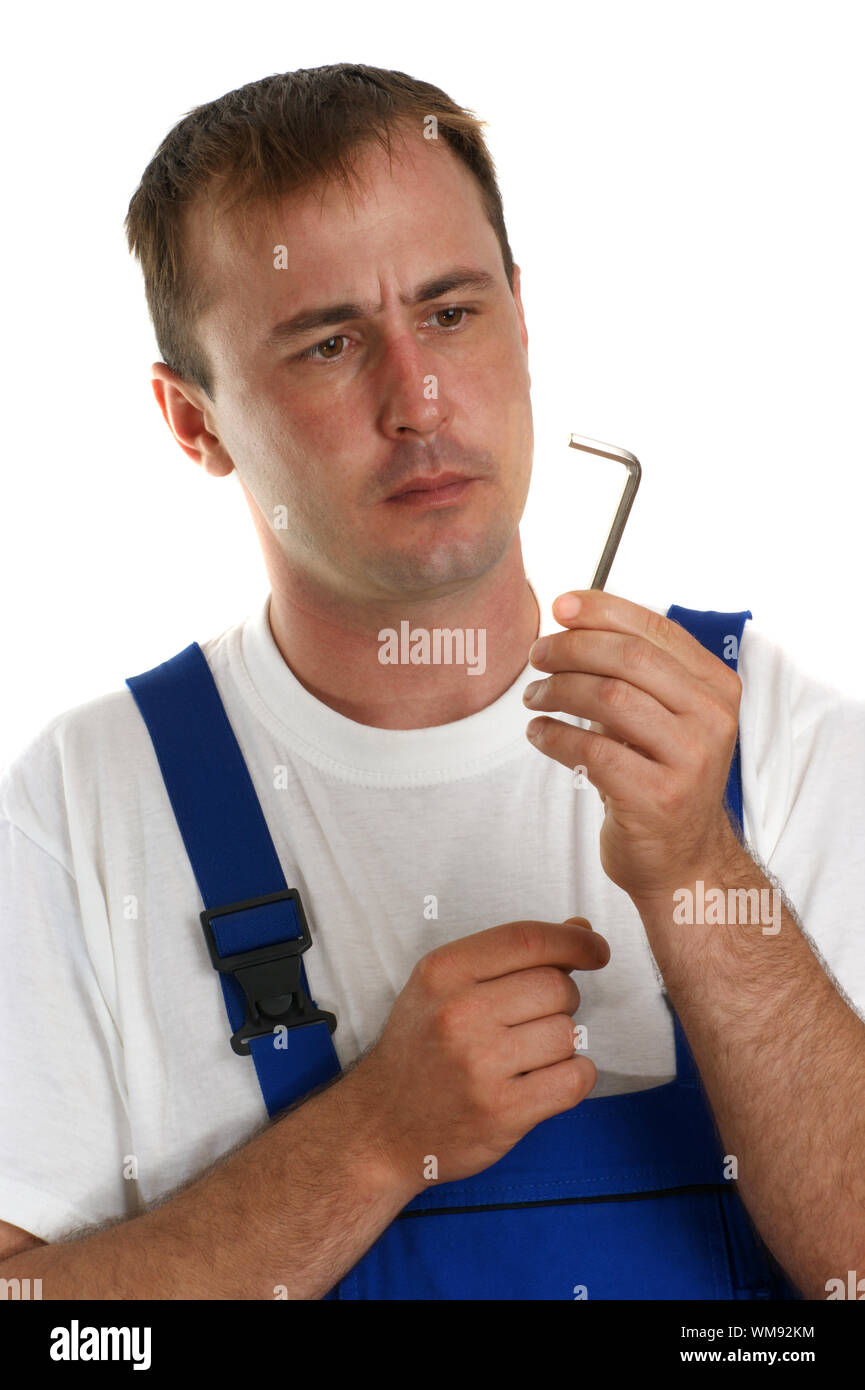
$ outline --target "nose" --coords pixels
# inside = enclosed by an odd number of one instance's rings
[[[381,404],[380,423],[383,432],[392,437],[401,438],[407,429],[422,434],[433,433],[447,416],[441,380],[436,368],[440,367],[441,359],[407,334],[402,334],[384,345],[377,375],[377,388]]]

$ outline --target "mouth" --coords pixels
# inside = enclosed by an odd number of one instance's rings
[[[410,507],[442,505],[459,499],[476,480],[462,475],[444,474],[437,478],[418,480],[407,485],[405,489],[387,499],[389,502]]]

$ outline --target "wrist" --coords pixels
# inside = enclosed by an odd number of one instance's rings
[[[691,864],[678,866],[668,881],[652,889],[629,895],[641,916],[665,916],[670,912],[677,898],[684,891],[692,892],[700,881],[708,893],[711,889],[722,889],[739,882],[743,874],[753,876],[757,865],[729,826],[720,832]]]
[[[692,991],[711,978],[716,984],[720,974],[740,982],[742,971],[753,963],[753,956],[767,936],[772,940],[780,929],[778,893],[766,893],[767,883],[757,864],[740,842],[734,839],[678,875],[678,881],[654,893],[632,898],[643,922],[652,953],[669,990],[673,993],[677,981],[687,980]]]
[[[390,1197],[397,1203],[396,1210],[400,1210],[427,1185],[419,1173],[408,1173],[389,1110],[380,1102],[374,1089],[367,1085],[365,1074],[358,1069],[351,1069],[333,1090],[339,1090],[343,1109],[341,1120],[346,1136],[352,1135],[356,1146],[356,1161],[362,1165],[366,1184],[377,1193]]]

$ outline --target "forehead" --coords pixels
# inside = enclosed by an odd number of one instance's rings
[[[185,249],[192,275],[206,287],[209,305],[204,322],[242,300],[245,310],[272,311],[274,305],[289,309],[297,296],[353,294],[365,288],[377,296],[377,285],[357,285],[354,279],[379,271],[402,271],[416,279],[419,268],[464,259],[468,249],[491,259],[490,270],[497,269],[498,241],[484,211],[479,183],[442,139],[428,140],[411,131],[398,133],[391,156],[377,144],[362,146],[351,158],[353,177],[348,189],[334,178],[282,197],[275,205],[255,202],[237,217],[221,213],[209,197],[189,209],[184,231]],[[274,268],[275,248],[284,246],[286,269]],[[346,281],[349,266],[354,278]]]

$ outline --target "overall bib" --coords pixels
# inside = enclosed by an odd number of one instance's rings
[[[414,1198],[324,1298],[356,1300],[652,1300],[800,1299],[762,1242],[725,1170],[725,1157],[682,1026],[672,1008],[677,1074],[674,1081],[648,1090],[589,1099],[536,1125],[503,1158],[468,1179],[431,1185]],[[219,973],[236,1053],[252,1059],[270,1117],[341,1072],[331,1037],[337,1020],[311,1001],[301,953],[313,944],[298,891],[288,888],[256,793],[203,652],[194,642],[169,661],[126,681],[147,727],[205,907],[200,916],[211,959]],[[749,613],[700,612],[672,606],[667,614],[735,670],[739,642]],[[741,779],[738,738],[726,790],[727,805],[742,834]],[[733,635],[736,655],[726,654]]]

